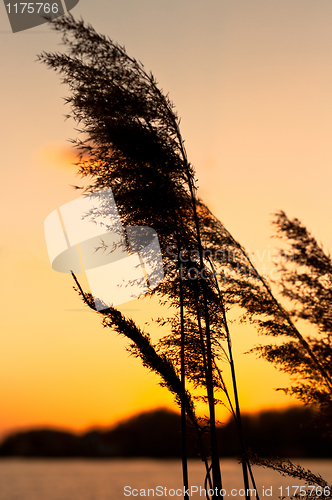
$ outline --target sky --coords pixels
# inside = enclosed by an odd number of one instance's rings
[[[255,254],[258,268],[265,262],[270,274],[272,267],[269,254],[278,242],[272,239],[271,214],[281,208],[291,217],[298,217],[328,249],[332,247],[331,223],[332,97],[332,3],[325,0],[152,0],[98,1],[81,0],[71,13],[92,24],[96,30],[125,46],[128,54],[143,62],[146,69],[153,72],[159,84],[175,103],[189,159],[196,169],[200,195],[236,239]],[[140,365],[140,361],[127,355],[125,340],[100,325],[100,316],[86,309],[74,290],[71,276],[51,270],[44,235],[44,220],[53,210],[79,196],[70,185],[81,183],[75,172],[75,155],[67,139],[77,137],[76,124],[63,118],[67,111],[63,99],[68,93],[59,76],[36,61],[37,54],[43,51],[61,51],[60,37],[45,24],[13,35],[3,4],[0,8],[1,113],[0,132],[1,219],[0,264],[1,275],[0,392],[0,435],[19,428],[51,426],[80,430],[95,426],[106,426],[137,412],[160,406],[175,408],[172,396],[158,385],[158,378]],[[244,352],[264,341],[251,327],[231,325],[242,409],[250,412],[265,408],[280,408],[296,402],[274,389],[289,385],[289,378],[264,361]],[[156,302],[146,297],[120,305],[120,310],[142,325],[159,312]],[[218,418],[225,421],[228,413],[219,409]],[[162,332],[155,328],[151,334],[156,340]]]

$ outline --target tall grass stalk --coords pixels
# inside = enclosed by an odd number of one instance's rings
[[[159,373],[165,386],[174,394],[181,408],[183,443],[183,484],[188,485],[186,446],[185,412],[199,434],[200,452],[205,465],[208,482],[210,470],[201,438],[202,430],[196,417],[193,401],[186,387],[186,369],[189,365],[186,355],[186,320],[192,321],[191,339],[194,345],[202,345],[198,352],[192,351],[198,365],[203,360],[202,377],[198,376],[198,385],[205,388],[208,400],[212,482],[214,489],[222,490],[222,485],[216,429],[214,375],[215,331],[226,324],[221,310],[217,316],[218,298],[212,277],[207,280],[200,276],[204,266],[204,251],[201,233],[205,228],[197,209],[203,204],[196,197],[195,172],[187,157],[179,127],[179,121],[171,101],[158,87],[153,75],[146,72],[142,64],[127,55],[125,49],[98,33],[90,26],[67,15],[52,21],[51,25],[63,34],[63,41],[69,50],[69,54],[41,53],[40,60],[62,74],[64,83],[69,85],[72,95],[65,101],[71,105],[72,117],[81,127],[85,139],[73,141],[80,151],[79,173],[93,180],[85,192],[90,193],[106,188],[112,189],[123,226],[152,226],[158,235],[164,260],[168,258],[166,248],[173,243],[178,249],[198,248],[197,270],[198,278],[189,286],[182,281],[178,263],[176,278],[167,270],[163,282],[156,291],[167,304],[177,308],[180,314],[180,324],[176,333],[180,335],[180,358],[173,364],[168,353],[158,353],[152,344],[148,335],[140,330],[132,320],[127,319],[113,307],[103,311],[103,326],[111,327],[132,341],[131,352],[142,360],[144,366]],[[92,308],[92,296],[84,294],[73,274],[77,288],[84,301]],[[238,412],[239,406],[236,386],[234,382]],[[180,378],[175,367],[180,364]],[[187,373],[187,377],[195,377],[195,373]],[[235,368],[231,367],[235,382]],[[214,219],[211,214],[208,224]]]

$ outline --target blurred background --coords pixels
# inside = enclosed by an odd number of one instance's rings
[[[272,239],[271,214],[281,208],[291,217],[299,217],[328,250],[332,242],[331,227],[332,93],[332,34],[331,27],[332,5],[329,0],[204,0],[127,0],[123,1],[101,0],[97,3],[81,0],[71,13],[92,24],[96,30],[125,46],[128,54],[140,60],[174,102],[179,115],[189,159],[196,169],[200,195],[236,239],[253,252],[258,270],[264,265],[268,276],[273,268],[271,253],[277,243]],[[158,378],[142,367],[140,361],[129,356],[125,349],[126,341],[101,327],[99,317],[85,307],[74,290],[71,276],[54,272],[49,263],[42,224],[49,213],[78,196],[71,186],[82,182],[75,174],[76,155],[68,141],[78,135],[73,121],[63,118],[69,112],[62,99],[69,93],[57,75],[35,61],[39,52],[62,50],[60,36],[44,25],[13,35],[4,4],[0,7],[1,113],[0,133],[1,217],[1,260],[0,437],[20,429],[50,427],[79,431],[93,427],[108,426],[145,410],[161,407],[175,409],[172,395],[158,385]],[[296,402],[275,389],[289,385],[289,378],[252,354],[244,354],[257,343],[264,342],[251,327],[232,325],[232,331],[242,410],[251,413],[269,408],[280,409]],[[142,325],[160,314],[156,301],[146,298],[123,304],[119,309]],[[156,341],[163,332],[152,325],[149,330]],[[221,406],[217,417],[223,422],[229,417]]]

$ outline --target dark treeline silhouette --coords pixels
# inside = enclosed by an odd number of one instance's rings
[[[173,458],[181,457],[181,443],[179,436],[181,429],[181,419],[179,414],[164,409],[160,409],[138,415],[120,423],[110,430],[92,430],[82,435],[77,435],[67,432],[49,429],[32,430],[13,434],[7,437],[0,446],[0,457],[23,457],[72,458],[76,457],[87,458],[140,457]],[[321,436],[319,428],[313,425],[313,411],[307,407],[292,407],[283,411],[274,410],[243,416],[243,425],[248,437],[248,445],[252,452],[261,457],[277,456],[281,458],[294,457],[332,457],[331,449],[332,441]],[[239,455],[238,437],[234,422],[231,418],[225,425],[217,427],[218,442],[223,457],[235,457]],[[195,432],[188,434],[188,456],[196,459],[197,455]]]

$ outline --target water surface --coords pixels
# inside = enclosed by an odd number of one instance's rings
[[[176,494],[182,486],[181,481],[181,462],[176,460],[130,459],[96,460],[36,460],[6,459],[0,461],[0,500],[106,500],[144,498],[143,493],[150,498],[184,498]],[[286,478],[271,470],[255,467],[254,472],[261,500],[276,499],[280,496],[279,487],[284,486],[283,494],[287,494],[286,486],[299,486],[302,482],[290,478]],[[243,492],[237,493],[235,489],[240,490],[243,486],[241,476],[241,469],[236,460],[230,459],[221,460],[223,484],[229,498],[243,498]],[[332,481],[332,460],[301,460],[300,464],[314,472],[319,472],[331,485]],[[204,471],[202,462],[195,460],[189,460],[189,476],[190,484],[199,487],[204,485]],[[189,498],[206,498],[198,492]],[[299,463],[298,459],[293,461]],[[128,493],[136,494],[137,489],[137,496]]]

